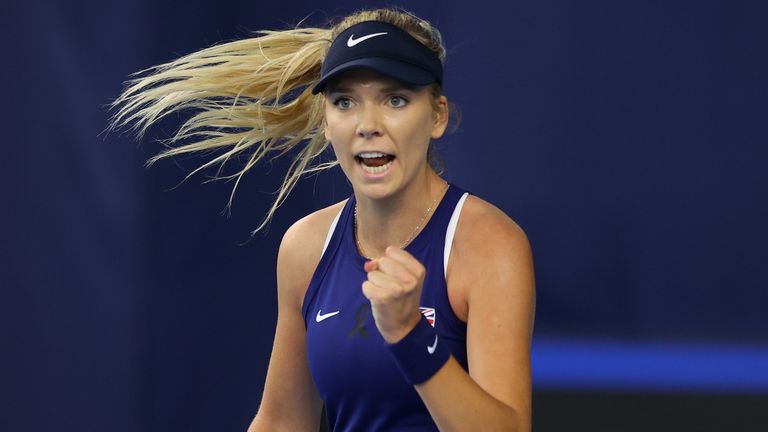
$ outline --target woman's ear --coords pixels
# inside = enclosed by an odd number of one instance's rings
[[[332,141],[331,138],[331,137],[326,120],[323,118],[321,125],[324,135],[325,139],[328,141]]]
[[[449,105],[447,99],[443,94],[434,101],[434,122],[431,136],[434,140],[440,138],[444,133],[447,127],[449,118]]]

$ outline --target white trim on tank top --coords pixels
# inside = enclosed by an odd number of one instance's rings
[[[468,195],[469,194],[465,192],[457,203],[450,220],[446,231],[444,255],[444,275],[447,275],[447,268],[453,240],[459,217],[465,201]],[[324,245],[322,250],[321,257],[325,252],[335,230],[335,228],[340,218],[343,208],[337,213],[337,214],[329,228]]]
[[[326,249],[329,244],[334,231],[337,224],[339,220],[344,207],[343,205],[342,208],[337,214],[332,222],[328,231],[326,239],[321,253],[321,258],[323,254],[324,255]]]
[[[469,193],[465,192],[457,203],[448,225],[446,232],[444,255],[444,275],[447,276],[447,268],[453,240],[459,217],[465,201]]]

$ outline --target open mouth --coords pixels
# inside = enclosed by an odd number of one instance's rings
[[[379,152],[362,152],[355,155],[355,158],[361,166],[365,172],[373,174],[381,173],[387,170],[395,158],[395,156]]]

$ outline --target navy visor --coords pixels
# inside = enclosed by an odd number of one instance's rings
[[[329,81],[340,73],[356,68],[368,68],[407,84],[419,86],[426,85],[436,82],[442,85],[443,73],[442,64],[436,54],[399,27],[381,21],[365,21],[352,26],[338,35],[331,45],[321,67],[321,77],[311,92],[315,94],[322,92]]]

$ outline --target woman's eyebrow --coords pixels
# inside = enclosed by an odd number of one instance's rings
[[[332,86],[328,86],[328,90],[325,92],[326,94],[343,93],[348,93],[353,92],[351,88],[344,85],[336,85]]]
[[[411,86],[406,84],[398,83],[393,84],[389,84],[382,87],[378,90],[382,93],[409,92],[415,92],[418,88],[415,86]],[[353,88],[348,86],[344,84],[339,84],[337,85],[329,85],[326,94],[343,93],[353,93]]]
[[[403,84],[392,84],[394,85],[389,85],[382,88],[381,90],[383,93],[404,92],[416,92],[416,87]]]

